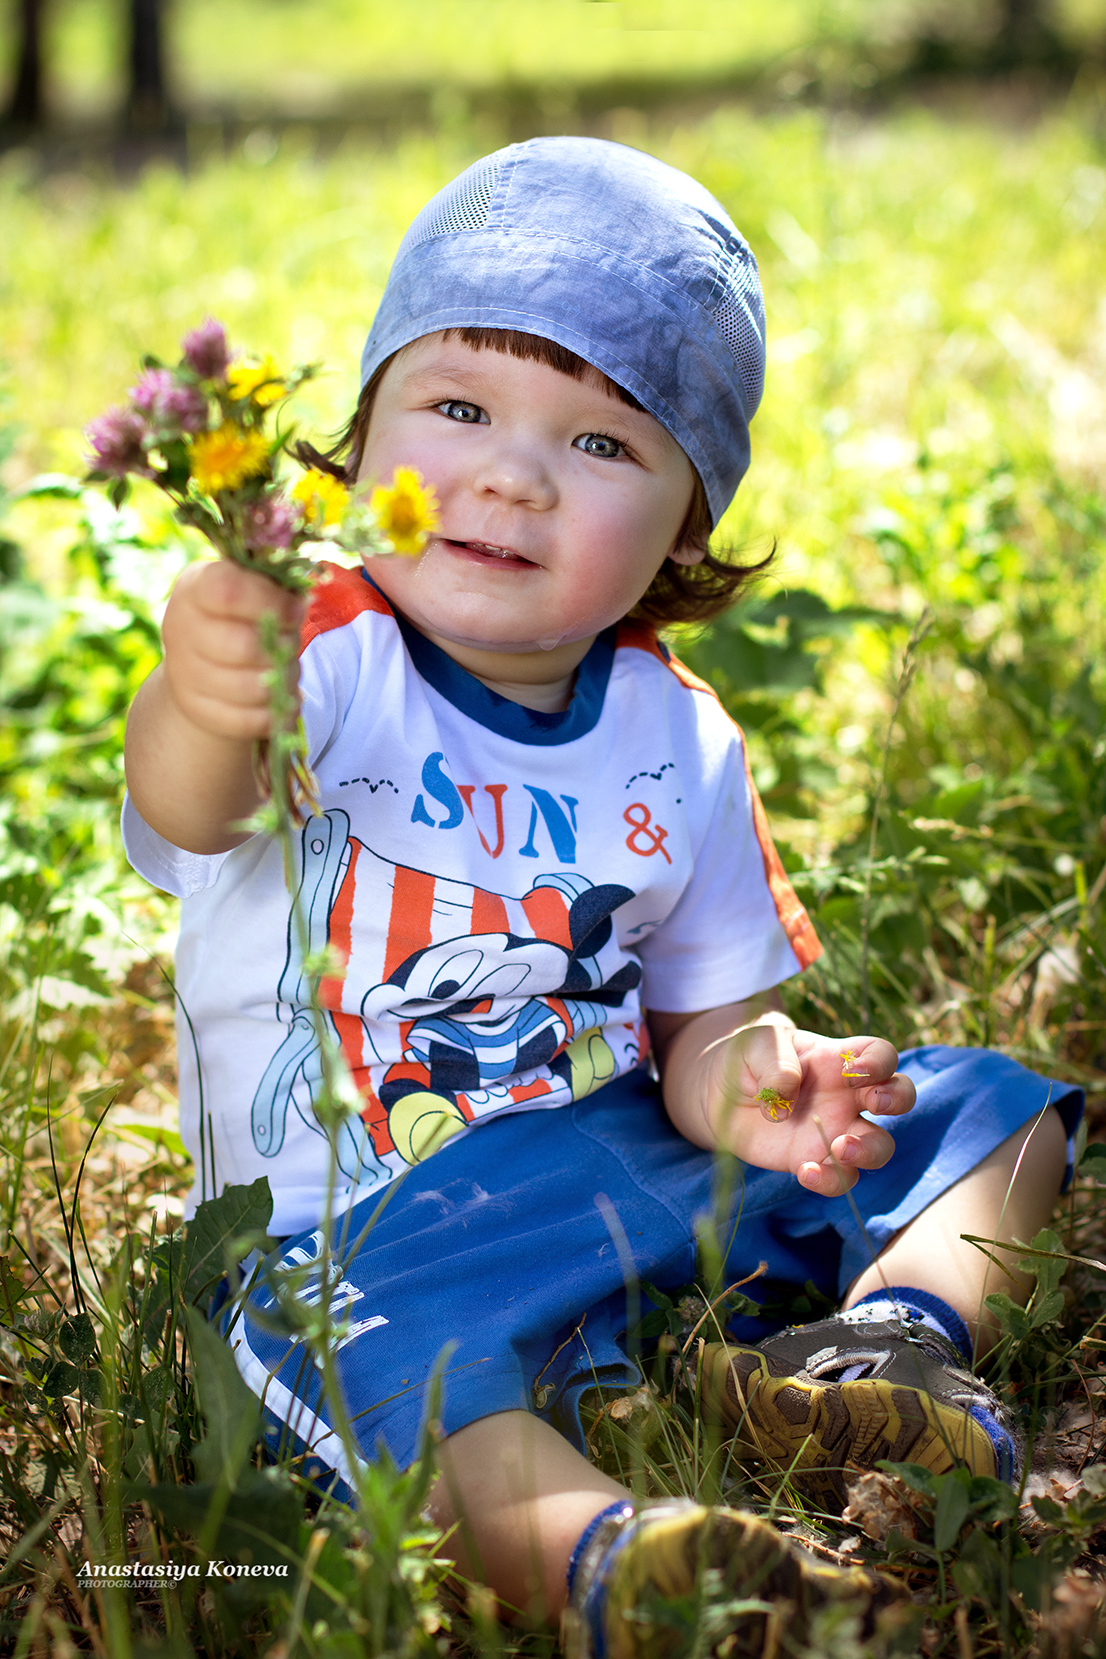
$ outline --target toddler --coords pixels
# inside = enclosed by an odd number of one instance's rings
[[[784,1605],[799,1643],[821,1605],[847,1601],[870,1627],[889,1588],[873,1574],[823,1569],[753,1517],[680,1499],[645,1505],[584,1459],[578,1403],[588,1388],[627,1389],[627,1276],[674,1291],[694,1278],[696,1222],[711,1212],[713,1153],[734,1154],[741,1180],[720,1225],[728,1284],[767,1262],[770,1280],[817,1286],[844,1306],[838,1317],[774,1334],[769,1320],[741,1316],[698,1360],[703,1397],[741,1446],[840,1503],[845,1471],[887,1457],[1014,1478],[1018,1447],[971,1361],[993,1338],[983,1301],[988,1263],[960,1234],[1029,1238],[1049,1218],[1080,1107],[1079,1095],[990,1052],[926,1047],[899,1059],[888,1041],[796,1031],[776,990],[821,951],[773,848],[740,738],[713,693],[670,656],[657,627],[718,612],[749,574],[710,552],[707,540],[745,472],[764,370],[763,308],[754,257],[720,205],[693,180],[640,152],[598,140],[553,137],[512,146],[474,164],[418,215],[401,246],[364,353],[359,407],[338,449],[313,460],[351,483],[416,466],[439,493],[442,522],[421,556],[324,571],[306,608],[258,576],[217,561],[187,568],[165,613],[163,662],[137,696],[128,727],[124,834],[134,867],[183,901],[178,972],[183,1130],[199,1170],[193,1200],[268,1175],[279,1261],[309,1265],[322,1257],[332,1148],[315,1114],[321,1068],[278,846],[234,827],[258,806],[250,749],[269,729],[261,614],[302,635],[301,704],[324,811],[302,830],[298,882],[310,947],[333,952],[321,1000],[361,1099],[337,1135],[334,1210],[358,1250],[342,1260],[336,1363],[365,1458],[384,1446],[401,1467],[416,1455],[426,1378],[447,1342],[440,1472],[431,1507],[459,1567],[492,1585],[504,1610],[566,1617],[572,1652],[626,1656],[679,1651],[676,1632],[640,1609],[712,1584],[743,1654],[771,1650]],[[353,1480],[314,1371],[266,1319],[262,1285],[232,1331],[239,1368],[310,1475],[342,1494]]]

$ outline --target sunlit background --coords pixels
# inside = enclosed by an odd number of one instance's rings
[[[766,398],[753,430],[753,467],[721,529],[721,542],[776,561],[751,598],[711,628],[673,641],[740,720],[784,857],[828,950],[790,997],[801,1020],[841,1035],[870,1024],[899,1042],[989,1043],[1089,1088],[1093,1139],[1106,1120],[1106,588],[1106,0],[163,0],[6,0],[0,15],[0,808],[0,1233],[22,1239],[68,1284],[63,1209],[95,1116],[114,1101],[86,1186],[92,1255],[103,1263],[129,1226],[172,1226],[189,1173],[175,1129],[168,970],[174,907],[126,872],[118,844],[122,721],[132,691],[158,659],[157,620],[174,573],[199,550],[141,489],[119,514],[84,484],[83,427],[134,383],[144,351],[172,358],[182,333],[214,313],[240,347],[327,366],[294,403],[299,428],[314,437],[337,430],[354,404],[359,353],[398,241],[425,199],[482,152],[537,133],[590,132],[643,148],[691,172],[723,201],[757,253],[770,330]],[[1039,1338],[1058,1365],[1106,1307],[1100,1279],[1077,1268],[1067,1310]],[[1071,1224],[1083,1255],[1106,1255],[1088,1185]],[[60,1470],[73,1453],[34,1418]]]
[[[1023,927],[1005,856],[988,844],[956,884],[942,865],[893,863],[945,832],[903,828],[992,811],[997,800],[1033,803],[1034,822],[1017,825],[1015,864],[1030,844],[1049,894],[1085,892],[1106,856],[1096,758],[1074,791],[1042,778],[1041,734],[1012,710],[1002,677],[1027,685],[1026,646],[1048,657],[1034,719],[1080,669],[1097,670],[1102,475],[1106,460],[1106,7],[1101,0],[823,0],[425,0],[416,8],[353,0],[23,0],[7,8],[8,112],[0,161],[0,413],[13,590],[5,667],[13,822],[65,823],[69,843],[113,858],[120,711],[156,648],[151,628],[173,572],[192,549],[149,491],[117,520],[97,494],[19,498],[44,473],[80,478],[84,424],[131,385],[143,351],[172,355],[182,332],[213,312],[242,347],[327,365],[295,405],[301,430],[331,433],[352,409],[359,352],[399,237],[426,197],[481,152],[535,132],[594,132],[645,148],[697,175],[726,205],[758,254],[767,298],[770,365],[751,472],[721,530],[729,544],[778,555],[755,604],[681,647],[712,678],[749,731],[759,781],[792,864],[835,869],[865,842],[884,746],[892,760],[877,838],[892,861],[875,881],[892,884],[867,932],[913,964],[886,1007],[906,1030],[970,1022],[979,987],[958,1000],[935,975],[955,915],[960,959],[993,926]],[[893,731],[886,727],[907,634],[927,605],[934,615],[916,679]],[[848,915],[850,901],[822,868],[832,915]],[[99,657],[78,675],[71,647],[79,637]],[[101,606],[117,619],[102,638]]]

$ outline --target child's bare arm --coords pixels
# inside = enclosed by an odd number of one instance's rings
[[[676,1128],[697,1146],[727,1149],[755,1167],[792,1172],[807,1189],[831,1198],[855,1184],[859,1170],[883,1167],[894,1151],[893,1137],[858,1114],[898,1115],[910,1110],[916,1096],[912,1082],[896,1073],[897,1053],[889,1042],[874,1038],[831,1039],[798,1030],[783,1012],[777,993],[769,991],[743,1002],[695,1014],[650,1013],[649,1020],[667,1110]]]
[[[269,691],[264,678],[269,665],[261,646],[257,623],[266,612],[274,613],[283,632],[297,634],[304,602],[262,576],[220,561],[189,566],[176,584],[163,621],[164,660],[138,692],[129,715],[125,751],[127,782],[134,803],[144,820],[165,839],[184,850],[206,854],[225,851],[248,838],[229,826],[249,816],[259,803],[252,762],[254,740],[269,732]]]

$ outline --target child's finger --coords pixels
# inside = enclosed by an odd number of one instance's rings
[[[836,1137],[831,1143],[830,1152],[833,1158],[845,1169],[881,1169],[895,1153],[895,1143],[893,1137],[885,1130],[876,1125],[859,1120],[855,1127]]]
[[[895,1072],[898,1061],[898,1053],[894,1045],[882,1038],[859,1037],[848,1039],[841,1047],[842,1078],[855,1087],[888,1081]]]
[[[787,1028],[771,1024],[758,1027],[746,1053],[746,1062],[758,1086],[755,1098],[763,1116],[772,1122],[779,1122],[790,1116],[802,1082],[802,1068],[795,1051],[793,1032]]]
[[[900,1073],[896,1073],[885,1082],[857,1089],[857,1102],[860,1110],[879,1116],[898,1116],[910,1111],[916,1100],[916,1090],[912,1080]]]
[[[830,1158],[820,1163],[810,1160],[801,1164],[796,1172],[796,1178],[805,1189],[827,1198],[840,1196],[856,1184],[858,1173],[856,1169],[837,1165]]]
[[[895,1144],[891,1135],[878,1126],[857,1120],[857,1127],[835,1137],[821,1161],[807,1160],[800,1164],[796,1172],[797,1180],[807,1189],[826,1197],[839,1196],[855,1185],[861,1170],[882,1168],[894,1154]]]
[[[259,572],[245,570],[229,561],[222,559],[188,567],[178,580],[177,586],[194,603],[210,615],[237,618],[254,624],[265,614],[274,614],[281,629],[296,629],[303,616],[305,605],[303,596],[290,592]]]

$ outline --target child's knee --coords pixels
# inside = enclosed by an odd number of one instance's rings
[[[1067,1131],[1056,1107],[1049,1105],[1012,1134],[992,1152],[980,1167],[994,1169],[998,1176],[1004,1175],[1019,1186],[1056,1196],[1063,1182],[1067,1160]]]

